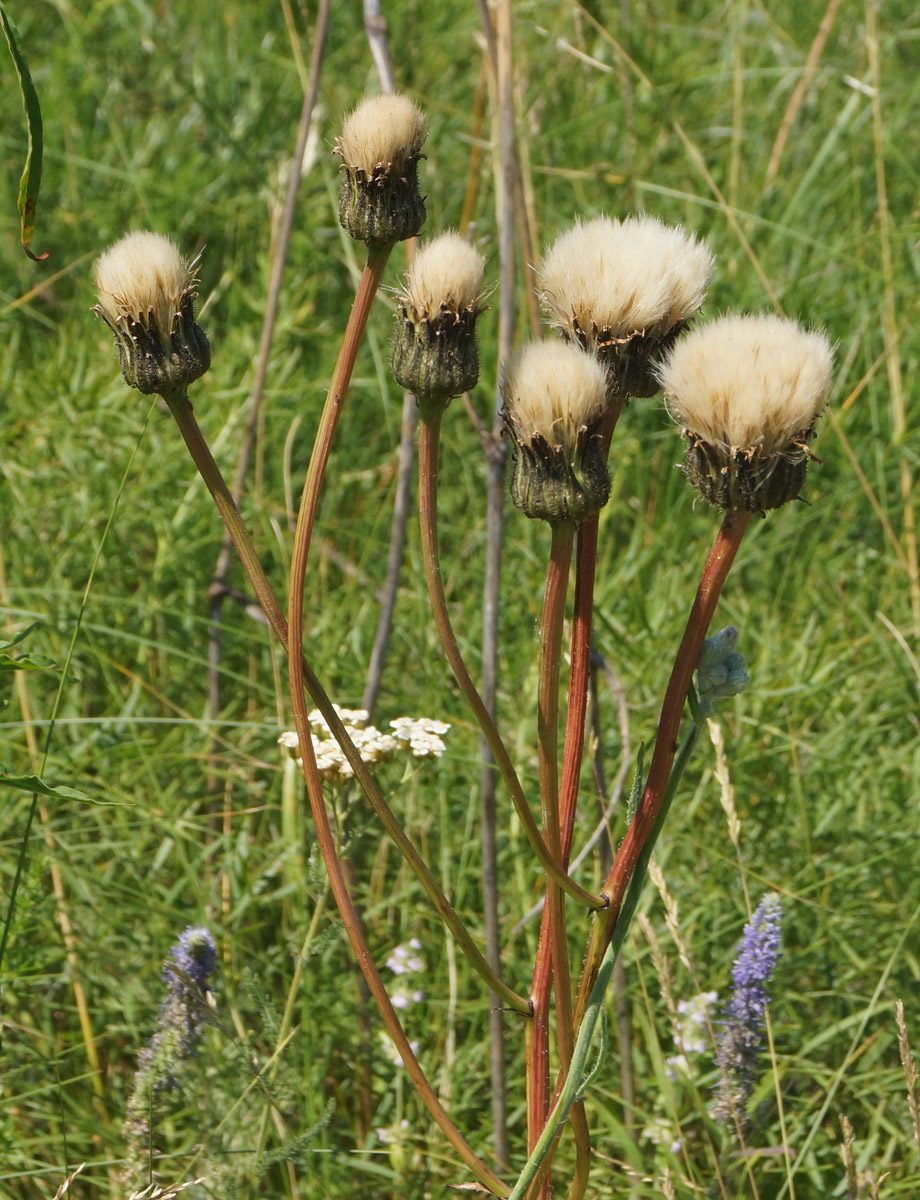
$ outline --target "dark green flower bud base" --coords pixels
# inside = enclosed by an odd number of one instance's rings
[[[650,398],[659,392],[661,386],[656,373],[656,366],[664,360],[676,341],[689,325],[687,321],[677,323],[662,335],[655,332],[637,333],[627,338],[614,338],[608,329],[592,328],[590,337],[580,327],[574,317],[571,328],[563,327],[563,332],[586,349],[592,348],[607,372],[609,394],[639,398]]]
[[[151,313],[149,322],[145,324],[126,318],[124,327],[110,324],[100,308],[96,309],[112,330],[123,376],[128,384],[144,394],[167,395],[184,392],[190,383],[202,376],[210,367],[211,357],[209,340],[194,318],[193,293],[190,288],[184,294],[170,334],[160,330]]]
[[[419,191],[417,167],[420,155],[405,159],[404,173],[400,174],[393,168],[380,168],[369,178],[363,170],[346,166],[340,192],[339,215],[342,226],[355,240],[362,241],[371,249],[380,249],[417,235],[425,220],[426,212],[424,201]]]
[[[512,424],[505,413],[505,424],[513,439],[513,460],[511,486],[512,501],[528,518],[545,520],[554,525],[565,523],[579,524],[595,514],[609,500],[610,480],[598,426],[580,432],[574,455],[563,446],[552,446],[539,434],[528,442],[518,441]]]
[[[804,431],[786,452],[768,457],[745,451],[725,451],[700,441],[688,440],[684,468],[687,478],[711,503],[724,510],[737,510],[755,513],[777,508],[798,497],[806,479],[808,454],[804,447],[810,431]],[[692,440],[692,435],[685,432],[685,436]]]
[[[445,308],[433,322],[424,316],[419,322],[412,317],[404,304],[400,304],[392,366],[394,375],[399,384],[418,398],[420,410],[435,415],[441,411],[450,399],[472,389],[478,381],[479,365],[475,326],[480,309],[469,308],[459,313]]]

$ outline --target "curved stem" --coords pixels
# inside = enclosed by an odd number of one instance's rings
[[[530,1016],[530,1003],[507,985],[490,966],[469,932],[385,801],[380,789],[345,728],[329,697],[307,662],[302,658],[302,685],[319,709],[352,768],[358,783],[387,832],[409,863],[434,906],[474,968],[489,986],[510,1008],[525,1016]],[[223,477],[201,432],[186,396],[166,397],[192,457],[212,495],[229,531],[254,591],[272,629],[285,651],[289,649],[288,626],[265,574],[249,533]]]
[[[358,914],[349,894],[330,825],[310,735],[304,691],[301,657],[289,654],[292,688],[291,700],[302,753],[302,766],[318,841],[336,902],[354,953],[386,1027],[393,1040],[413,1084],[449,1143],[479,1182],[495,1195],[506,1197],[509,1190],[473,1151],[449,1117],[427,1079],[403,1030],[397,1014],[371,956]]]
[[[553,857],[540,833],[504,743],[466,668],[450,622],[441,576],[438,547],[437,513],[438,465],[440,416],[427,418],[422,414],[419,432],[419,512],[423,557],[432,614],[447,657],[456,679],[480,727],[511,798],[527,838],[541,865],[563,891],[585,906],[596,909],[604,906],[605,901],[582,888],[569,877]]]
[[[654,750],[642,798],[605,882],[604,893],[609,897],[609,908],[595,921],[583,970],[575,1013],[576,1029],[580,1023],[603,957],[617,924],[618,913],[638,859],[660,810],[676,748],[683,708],[700,652],[726,579],[750,520],[750,512],[728,511],[706,564],[675,660],[661,709]]]

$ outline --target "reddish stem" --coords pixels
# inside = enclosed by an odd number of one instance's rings
[[[750,519],[750,512],[728,511],[705,567],[677,654],[661,709],[654,751],[643,795],[634,818],[619,849],[604,886],[610,905],[595,920],[580,984],[575,1013],[575,1028],[580,1023],[605,950],[612,936],[623,899],[636,862],[657,816],[664,794],[677,746],[677,739],[685,702],[695,668],[724,584]]]

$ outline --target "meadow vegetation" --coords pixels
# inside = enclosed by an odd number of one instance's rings
[[[237,458],[310,51],[315,6],[216,0],[11,2],[43,106],[47,162],[31,263],[20,250],[14,198],[25,143],[17,90],[4,62],[0,147],[0,642],[30,630],[14,651],[56,665],[0,678],[0,762],[9,775],[34,775],[47,744],[44,780],[85,794],[39,798],[0,974],[3,1009],[0,1198],[50,1197],[78,1163],[88,1164],[68,1195],[120,1199],[124,1124],[139,1054],[158,1026],[164,960],[186,926],[208,926],[219,954],[213,1021],[162,1124],[161,1180],[203,1177],[200,1196],[371,1197],[443,1195],[464,1176],[378,1034],[325,880],[301,787],[276,739],[290,727],[284,654],[245,602],[223,606],[220,721],[207,717],[208,593],[223,529],[163,404],[125,388],[90,284],[93,259],[130,228],[159,230],[200,261],[199,318],[211,341],[213,366],[191,393],[197,418],[228,478]],[[595,1153],[589,1196],[749,1196],[769,1200],[839,1197],[916,1195],[920,1149],[899,1050],[895,1002],[903,999],[907,1034],[919,1047],[920,582],[916,521],[920,170],[913,150],[920,23],[915,5],[688,0],[535,0],[515,5],[515,82],[527,208],[540,251],[577,218],[646,212],[707,238],[717,262],[703,313],[778,311],[828,333],[837,355],[831,410],[820,422],[804,499],[753,521],[721,601],[715,626],[738,626],[752,685],[718,711],[741,833],[732,845],[711,741],[703,736],[656,850],[662,887],[648,886],[624,951],[626,1019],[609,999],[612,1047],[587,1096]],[[244,512],[274,587],[283,594],[300,487],[361,260],[337,221],[338,160],[330,154],[344,113],[379,86],[357,5],[334,5]],[[613,442],[610,501],[600,515],[595,638],[618,686],[599,690],[599,753],[608,783],[651,742],[671,659],[719,519],[680,474],[681,442],[658,397],[629,404]],[[359,706],[376,628],[397,469],[402,392],[388,370],[395,288],[406,266],[398,245],[373,312],[332,458],[307,577],[310,661],[337,704]],[[400,816],[477,937],[481,929],[478,732],[448,671],[431,620],[416,525],[411,526],[376,722],[419,715],[451,723],[443,756],[381,768]],[[490,1156],[488,997],[364,806],[352,796],[347,857],[377,963],[411,942],[422,964],[404,1024],[452,1117],[479,1154]],[[396,84],[426,110],[430,132],[420,170],[430,236],[469,220],[490,281],[498,278],[490,97],[475,4],[384,3]],[[707,1117],[719,1076],[710,1046],[674,1076],[674,1007],[712,991],[724,1002],[747,910],[770,890],[782,897],[782,952],[772,979],[770,1048],[742,1150]],[[508,507],[501,600],[498,718],[529,791],[536,785],[536,642],[549,533]],[[441,559],[452,622],[475,669],[481,635],[486,464],[477,432],[459,400],[445,413],[441,438]],[[540,897],[542,879],[500,789],[499,868],[505,978],[527,991],[540,920],[518,923]],[[0,896],[18,873],[32,795],[9,787],[0,810]],[[522,1037],[512,1015],[506,1020],[512,1168],[523,1152]],[[479,318],[481,374],[472,405],[489,422],[498,374],[496,312]],[[576,850],[596,824],[592,769],[585,764]],[[519,266],[519,341],[529,334],[524,256]],[[586,941],[588,918],[570,917],[572,957]],[[571,1151],[563,1140],[554,1171],[561,1192]],[[579,881],[596,890],[602,869],[589,858]],[[245,576],[235,564],[229,583],[249,600]],[[629,1072],[616,1029],[628,1033]],[[625,798],[612,825],[623,836]]]

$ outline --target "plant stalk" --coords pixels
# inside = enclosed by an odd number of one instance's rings
[[[609,908],[595,921],[583,970],[575,1012],[575,1028],[580,1025],[606,949],[616,928],[619,910],[637,862],[661,808],[675,752],[685,702],[700,653],[726,579],[750,520],[750,512],[728,511],[725,517],[704,569],[675,660],[661,709],[653,755],[642,798],[605,882],[604,893],[609,899]]]
[[[551,853],[538,828],[504,743],[468,672],[452,629],[442,582],[438,546],[437,505],[440,416],[427,416],[422,412],[419,429],[419,512],[422,548],[429,598],[436,627],[453,673],[484,735],[507,788],[528,840],[544,869],[565,893],[590,908],[600,908],[605,901],[582,888],[568,876]]]
[[[400,825],[317,677],[301,654],[301,683],[319,709],[352,768],[358,783],[384,827],[415,873],[432,903],[477,972],[508,1006],[525,1016],[530,1014],[529,1001],[515,992],[491,968],[466,927],[448,901],[436,879]],[[288,626],[265,574],[247,529],[198,425],[186,396],[166,397],[192,457],[212,495],[228,529],[254,591],[272,629],[285,651],[289,652]],[[299,734],[301,749],[304,744],[303,735]]]

